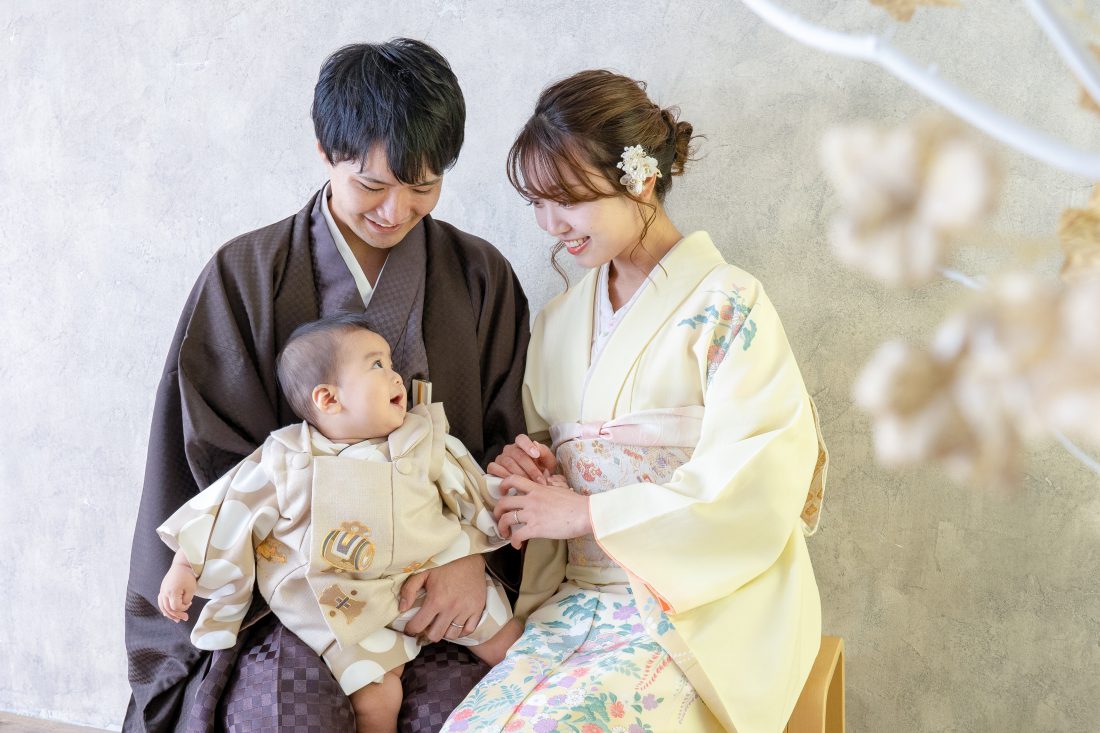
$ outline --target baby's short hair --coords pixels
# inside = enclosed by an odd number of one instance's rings
[[[300,325],[292,333],[276,359],[276,370],[277,378],[287,402],[299,418],[314,423],[317,414],[312,399],[312,393],[316,385],[335,382],[339,365],[341,343],[344,336],[358,330],[374,331],[363,313],[339,313],[334,315]]]

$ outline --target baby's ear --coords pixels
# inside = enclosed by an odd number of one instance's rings
[[[337,414],[342,410],[342,406],[337,397],[337,390],[334,385],[326,384],[320,384],[315,387],[310,395],[315,408],[320,414],[331,415]]]

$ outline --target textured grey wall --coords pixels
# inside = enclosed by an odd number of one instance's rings
[[[180,307],[195,276],[216,247],[231,236],[293,213],[323,180],[307,111],[317,68],[327,53],[347,42],[411,34],[437,45],[455,66],[469,99],[468,143],[446,186],[437,214],[496,243],[513,262],[536,308],[560,288],[546,261],[549,243],[502,175],[505,151],[544,83],[583,67],[606,66],[647,80],[657,101],[678,104],[706,139],[700,159],[670,194],[669,209],[683,230],[709,229],[729,259],[757,275],[770,290],[821,410],[834,460],[823,528],[810,544],[823,594],[825,629],[847,638],[849,722],[854,731],[1095,730],[1100,723],[1100,480],[1053,447],[1033,455],[1026,485],[1014,496],[982,494],[950,485],[937,469],[891,474],[872,465],[867,420],[850,406],[850,382],[878,342],[896,333],[920,339],[960,295],[957,285],[937,284],[912,293],[887,293],[835,264],[821,235],[834,203],[815,159],[822,126],[859,118],[896,123],[932,106],[878,69],[804,49],[765,26],[734,0],[558,2],[463,0],[433,3],[416,0],[306,4],[292,2],[18,3],[0,3],[0,151],[0,401],[6,413],[0,457],[0,589],[0,709],[102,725],[119,724],[127,696],[122,636],[122,601],[154,388]],[[1000,0],[972,0],[963,9],[922,10],[895,42],[990,102],[1081,146],[1100,149],[1100,121],[1076,108],[1076,88],[1023,10]],[[1086,200],[1087,183],[1004,150],[1006,193],[995,224],[1000,231],[1047,237],[1061,208]],[[864,1],[798,0],[789,6],[836,29],[883,30],[892,23]],[[971,273],[999,270],[1017,258],[1007,245],[965,252],[961,266]],[[1054,246],[1037,266],[1050,270],[1058,263]]]

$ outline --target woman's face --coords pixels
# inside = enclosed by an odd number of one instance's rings
[[[537,223],[542,229],[562,242],[579,265],[586,268],[595,268],[622,256],[629,257],[629,253],[639,242],[644,223],[637,203],[623,194],[586,202],[568,203],[539,199],[532,200]],[[606,186],[606,194],[614,190],[611,184],[600,179],[601,187]]]

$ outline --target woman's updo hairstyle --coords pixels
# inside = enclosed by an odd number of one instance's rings
[[[617,167],[625,147],[641,145],[648,156],[656,159],[662,175],[656,179],[655,192],[658,201],[663,201],[672,184],[672,177],[682,174],[691,153],[692,124],[677,120],[679,110],[674,107],[663,109],[647,98],[645,83],[605,70],[585,70],[555,83],[543,91],[531,116],[510,149],[507,164],[509,180],[519,193],[529,200],[537,199],[571,203],[585,202],[618,195],[626,195],[643,206],[648,205],[619,182],[623,172]],[[606,193],[591,177],[594,170],[613,185],[613,193]],[[656,210],[645,216],[647,230]]]

